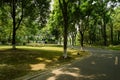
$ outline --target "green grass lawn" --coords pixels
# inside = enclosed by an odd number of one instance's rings
[[[120,45],[110,45],[108,46],[87,46],[90,47],[99,48],[112,50],[120,50]]]
[[[21,46],[17,46],[17,49],[12,51],[11,46],[0,46],[0,80],[9,80],[19,77],[26,75],[30,73],[33,73],[39,71],[47,70],[47,69],[56,67],[61,66],[61,65],[67,63],[71,63],[69,62],[79,57],[81,57],[87,55],[87,53],[85,52],[80,52],[80,55],[77,55],[78,50],[68,49],[68,55],[72,57],[71,58],[66,60],[65,59],[61,59],[60,56],[62,56],[62,54],[63,48],[61,47],[35,47]]]
[[[109,49],[116,50],[120,50],[120,45],[116,45],[116,46],[111,45],[111,46],[106,47]]]

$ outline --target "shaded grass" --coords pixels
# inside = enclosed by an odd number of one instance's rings
[[[105,49],[114,50],[120,50],[120,45],[111,45],[107,46],[94,46],[91,47],[97,48]],[[92,46],[87,46],[90,47]]]
[[[67,63],[79,57],[81,57],[87,55],[87,53],[85,52],[80,52],[80,55],[77,55],[78,50],[74,50],[68,49],[68,55],[72,58],[66,59],[68,60],[62,59],[60,59],[60,56],[62,56],[62,52],[63,48],[61,47],[30,47],[22,46],[18,46],[16,50],[12,50],[11,47],[12,46],[0,46],[0,80],[11,80],[18,77],[34,72],[45,70],[53,67],[57,67],[63,65],[65,63]]]
[[[120,45],[116,45],[116,46],[111,45],[107,47],[107,49],[118,50],[120,50]]]

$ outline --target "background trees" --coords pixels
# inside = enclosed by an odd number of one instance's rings
[[[38,22],[40,27],[43,27],[47,21],[46,17],[47,18],[48,17],[49,9],[49,2],[51,1],[47,0],[39,0],[41,1],[37,0],[2,0],[2,9],[3,7],[6,11],[5,7],[6,9],[6,5],[9,9],[8,8],[9,14],[9,18],[10,16],[13,22],[12,38],[12,42],[13,48],[15,48],[16,42],[16,33],[20,26],[20,23],[21,25],[23,19],[25,18],[33,20],[36,22]],[[3,10],[2,12],[4,12]]]
[[[116,7],[118,8],[115,8],[115,10],[111,17],[112,19],[111,26],[109,27],[112,27],[113,33],[114,34],[110,36],[113,36],[113,44],[120,44],[120,31],[119,33],[120,29],[120,7]]]
[[[51,0],[1,0],[0,5],[0,42],[3,44],[7,44],[12,42],[13,48],[15,48],[15,45],[21,43],[21,44],[25,43],[24,44],[32,42],[39,42],[42,40],[46,39],[48,40],[53,39],[54,43],[59,43],[64,44],[64,57],[67,57],[67,45],[72,45],[73,47],[75,43],[78,43],[75,45],[80,45],[82,48],[84,44],[95,45],[104,45],[106,46],[112,44],[119,44],[120,37],[120,33],[119,26],[120,28],[119,19],[119,9],[120,11],[119,5],[119,1],[115,0],[100,0],[102,1],[94,0],[87,0],[89,1],[83,0],[53,0],[53,6],[51,10],[50,4]],[[70,44],[66,43],[70,41]]]

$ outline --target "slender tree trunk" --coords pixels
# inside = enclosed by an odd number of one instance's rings
[[[72,41],[71,34],[68,38],[69,42],[69,45],[72,45]]]
[[[75,43],[75,39],[74,32],[71,37],[72,37],[72,45],[73,47]]]
[[[16,22],[15,15],[16,17],[15,4],[15,0],[13,0],[12,7],[13,13],[12,11],[13,24],[13,29],[12,40],[12,44],[14,50],[16,47],[16,39],[15,41],[16,35]]]
[[[63,53],[64,58],[67,58],[67,21],[65,19],[64,26],[64,55]]]
[[[83,43],[84,39],[84,35],[82,31],[80,31],[81,38],[80,42],[81,46],[81,50],[83,50],[83,45],[84,47]]]
[[[16,2],[15,1],[17,0],[12,0],[12,12],[13,24],[13,28],[12,41],[12,46],[14,50],[16,47],[16,32],[20,25],[22,21],[23,17],[23,6],[24,8],[23,3],[22,1],[22,6],[21,8],[22,10],[21,14],[21,18],[17,21],[16,21]],[[17,22],[19,23],[17,24],[16,22]]]
[[[64,55],[63,53],[64,58],[67,58],[67,38],[68,32],[67,34],[68,30],[68,26],[67,17],[67,11],[65,15],[64,13]]]
[[[118,29],[118,42],[119,44],[120,36],[120,31]]]
[[[111,44],[113,44],[113,26],[112,22],[110,27],[111,31]]]
[[[11,37],[11,32],[10,30],[8,41],[8,43],[10,43],[12,38]]]
[[[104,41],[103,42],[104,46],[107,46],[107,41],[106,28],[106,21],[104,17],[103,22],[103,39]]]
[[[83,49],[83,45],[84,37],[84,33],[82,29],[81,28],[81,24],[78,23],[79,31],[79,33],[81,37],[80,41],[81,49],[82,51]]]
[[[107,41],[106,30],[106,25],[104,25],[103,28],[103,33],[104,45],[105,47],[107,45]]]
[[[60,37],[58,41],[58,42],[61,46],[62,42],[62,38]]]
[[[104,41],[104,45],[107,46],[107,40],[106,29],[106,24],[104,24],[104,36],[103,34]]]

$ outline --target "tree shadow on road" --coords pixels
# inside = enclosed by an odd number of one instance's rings
[[[119,73],[120,75],[120,65],[115,65],[114,62],[114,56],[111,56],[111,57],[107,55],[103,55],[99,56],[92,56],[85,59],[83,59],[79,61],[77,61],[73,63],[66,67],[59,69],[57,69],[51,72],[51,74],[55,74],[52,76],[48,76],[44,79],[42,80],[119,80],[120,78]],[[117,56],[120,58],[120,55]]]

